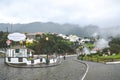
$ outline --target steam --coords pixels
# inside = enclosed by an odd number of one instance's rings
[[[109,40],[101,39],[100,38],[97,42],[96,40],[95,47],[96,48],[100,50],[104,49],[105,48],[109,47],[108,42],[109,44]]]
[[[86,47],[85,46],[83,50],[85,54],[90,54],[90,52],[88,48]]]
[[[110,40],[112,36],[113,37],[117,37],[120,36],[120,32],[119,29],[120,31],[120,26],[116,26],[118,27],[105,28],[101,28],[100,31],[95,31],[97,32],[93,33],[92,38],[93,36],[96,40],[95,44],[95,48],[99,49],[100,50],[104,49],[105,48],[109,47],[109,41],[112,41]],[[101,39],[96,39],[99,37]]]
[[[93,33],[92,37],[97,38],[98,37],[98,33],[96,32],[94,33]]]
[[[104,28],[100,28],[93,33],[92,36],[92,37],[96,38],[100,37],[106,39],[110,38],[111,37],[116,37],[120,36],[120,26],[115,26],[117,27],[112,27]]]

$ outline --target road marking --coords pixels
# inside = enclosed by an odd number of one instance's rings
[[[79,62],[81,62],[79,63],[85,64],[87,68],[84,75],[83,76],[81,80],[84,80],[88,72],[89,68],[88,64],[79,60],[74,60]]]
[[[87,63],[81,62],[85,64],[87,68],[86,71],[81,80],[84,80],[86,76],[87,72],[88,74],[89,67]]]

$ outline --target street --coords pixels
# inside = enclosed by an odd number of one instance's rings
[[[72,57],[68,58],[67,56],[66,60],[63,60],[61,64],[57,66],[53,67],[43,68],[16,68],[8,66],[5,63],[4,65],[4,61],[1,57],[0,60],[0,80],[81,80],[81,79],[85,73],[86,67],[85,65],[81,63],[74,60],[75,57]],[[89,65],[89,69],[87,75],[86,75],[84,80],[119,80],[120,78],[120,64],[110,64],[108,65],[100,63],[89,62],[83,61],[84,62],[88,64]]]
[[[66,58],[66,60],[63,60],[61,64],[57,66],[53,67],[43,68],[16,68],[8,66],[5,64],[4,63],[3,59],[0,59],[0,80],[81,80],[81,78],[82,78],[84,74],[86,69],[85,65],[81,63],[74,60],[73,61],[74,57],[70,57],[72,58]]]
[[[89,69],[87,74],[84,80],[120,80],[120,64],[107,64],[97,63],[91,62],[87,62],[83,61],[89,65]]]

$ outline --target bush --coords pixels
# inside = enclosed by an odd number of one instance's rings
[[[5,58],[5,53],[1,53],[1,57],[4,58]]]
[[[29,62],[30,61],[34,59],[33,58],[27,58]]]

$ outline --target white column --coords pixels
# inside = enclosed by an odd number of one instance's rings
[[[27,57],[27,49],[25,49],[25,57]]]
[[[12,57],[12,53],[11,55],[12,51],[10,48],[10,57]]]
[[[13,57],[12,52],[14,50],[10,49],[11,51],[10,50],[11,57]]]
[[[10,49],[8,49],[7,52],[7,56],[10,57]]]

